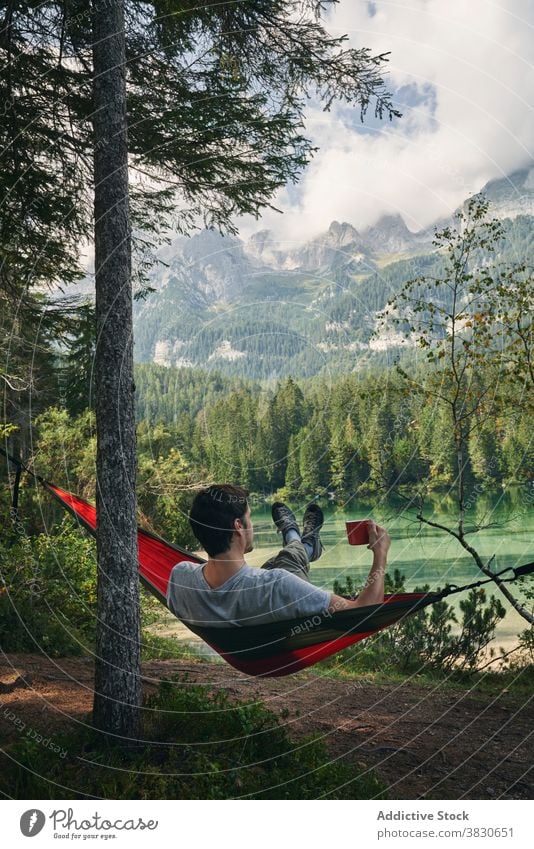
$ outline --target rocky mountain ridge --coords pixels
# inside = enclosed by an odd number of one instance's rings
[[[152,270],[151,285],[155,290],[146,300],[135,306],[136,360],[171,365],[220,369],[228,373],[264,377],[284,373],[313,373],[325,367],[352,368],[357,360],[397,345],[398,339],[379,346],[371,342],[375,314],[404,280],[423,272],[431,260],[433,228],[413,234],[400,215],[383,215],[375,224],[359,231],[349,222],[333,221],[326,232],[307,241],[297,242],[280,239],[268,230],[260,230],[246,240],[205,230],[188,237],[180,236],[158,253],[162,262]],[[487,184],[483,190],[490,201],[492,216],[511,219],[534,215],[534,166]]]

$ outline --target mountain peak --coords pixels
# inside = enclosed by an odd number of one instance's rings
[[[358,232],[350,223],[333,220],[330,225],[327,233],[328,241],[332,241],[336,243],[336,245],[348,245],[360,239]]]
[[[402,216],[398,213],[386,213],[380,217],[376,223],[365,230],[363,234],[374,252],[378,254],[391,253],[400,253],[414,249],[417,239],[416,235],[409,230]]]
[[[383,213],[378,220],[375,226],[382,225],[386,224],[390,226],[393,225],[398,226],[405,230],[408,229],[402,216],[400,213]]]
[[[501,218],[509,217],[514,218],[521,214],[534,215],[534,167],[531,162],[529,166],[518,170],[505,177],[490,180],[481,190],[490,202],[490,215]]]

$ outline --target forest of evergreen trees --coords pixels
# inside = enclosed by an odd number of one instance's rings
[[[138,487],[139,507],[143,520],[160,532],[194,545],[186,517],[194,487],[214,481],[237,481],[255,493],[295,499],[325,496],[341,505],[357,493],[406,494],[453,486],[457,473],[453,434],[445,409],[425,402],[395,369],[341,375],[331,382],[319,377],[298,382],[290,378],[271,384],[232,379],[198,370],[177,369],[145,364],[136,368],[138,412]],[[529,485],[534,465],[529,412],[519,404],[499,415],[496,407],[470,435],[467,486],[474,496],[515,484]],[[73,415],[60,406],[51,406],[35,419],[34,442],[35,466],[42,475],[92,499],[95,485],[94,456],[95,449],[94,420],[90,409]],[[52,505],[43,505],[49,522],[55,509]]]
[[[298,382],[289,378],[267,387],[253,382],[249,385],[207,375],[203,386],[200,372],[145,365],[137,368],[138,409],[142,433],[161,423],[176,440],[176,447],[196,470],[211,479],[239,481],[254,492],[270,493],[283,489],[288,496],[309,496],[331,492],[341,502],[362,489],[392,491],[397,487],[450,486],[456,475],[453,435],[445,411],[428,405],[407,387],[406,380],[393,369],[340,376],[332,382],[319,378]],[[470,434],[469,479],[473,486],[496,487],[528,479],[532,465],[531,435],[528,413],[519,406],[504,416],[490,415]]]

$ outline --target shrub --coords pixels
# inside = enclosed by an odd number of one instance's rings
[[[323,744],[311,738],[293,741],[277,716],[260,703],[251,701],[235,703],[223,692],[211,693],[207,688],[185,682],[162,682],[157,693],[146,698],[144,706],[144,743],[136,745],[117,745],[87,728],[56,738],[53,743],[65,754],[61,756],[29,739],[21,739],[9,749],[9,757],[1,756],[0,791],[12,798],[58,798],[58,790],[75,799],[91,796],[106,799],[218,799],[241,798],[268,799],[315,799],[319,798],[368,799],[382,796],[385,788],[371,772],[359,770],[343,762],[331,760]]]
[[[43,534],[33,538],[21,537],[12,546],[0,545],[0,572],[2,583],[0,599],[0,643],[4,651],[43,651],[52,656],[83,653],[87,643],[93,641],[96,610],[96,571],[94,543],[79,532],[70,520],[64,520],[58,534],[51,536]]]
[[[493,638],[496,624],[506,613],[500,601],[492,597],[487,603],[484,589],[472,590],[459,603],[461,614],[460,622],[453,607],[443,599],[417,613],[410,615],[402,622],[386,629],[334,657],[330,662],[339,666],[350,662],[350,668],[362,671],[411,672],[425,669],[446,674],[452,670],[475,671],[481,661],[485,648]],[[387,593],[405,592],[404,576],[396,569],[392,578],[386,574],[385,589]],[[348,577],[346,584],[334,583],[334,593],[342,595],[355,595],[354,582]],[[429,585],[415,588],[415,592],[429,592]],[[453,625],[458,625],[457,633],[453,633]]]
[[[55,534],[41,534],[35,537],[11,537],[7,543],[0,543],[0,645],[4,651],[41,651],[51,656],[77,655],[93,650],[96,624],[96,598],[97,572],[94,540],[81,531],[71,517],[65,517]],[[141,623],[145,627],[156,620],[160,605],[151,595],[142,590],[141,597]]]

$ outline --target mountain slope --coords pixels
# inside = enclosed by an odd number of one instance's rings
[[[204,231],[190,238],[179,237],[159,255],[163,263],[153,271],[151,284],[156,291],[135,309],[136,359],[168,365],[215,367],[227,373],[259,377],[276,376],[287,373],[312,374],[323,368],[334,350],[341,350],[337,321],[332,310],[355,285],[376,272],[390,254],[413,255],[430,248],[428,240],[410,232],[400,216],[387,216],[360,234],[348,223],[333,222],[326,233],[304,244],[282,243],[267,231],[259,231],[247,243]],[[373,306],[377,308],[383,305],[380,299]]]
[[[151,284],[156,291],[135,307],[136,361],[154,361],[160,364],[209,368],[231,376],[268,378],[286,375],[308,376],[324,370],[350,370],[371,357],[383,357],[396,340],[379,345],[371,341],[377,313],[408,279],[440,269],[434,250],[431,231],[411,233],[400,215],[388,215],[360,233],[348,222],[333,221],[327,232],[304,243],[285,242],[266,230],[257,232],[246,242],[205,230],[189,238],[179,237],[159,254],[163,263],[153,269]],[[502,261],[534,258],[534,167],[488,183],[484,190],[491,203],[491,214],[504,219],[505,237],[496,254]]]

